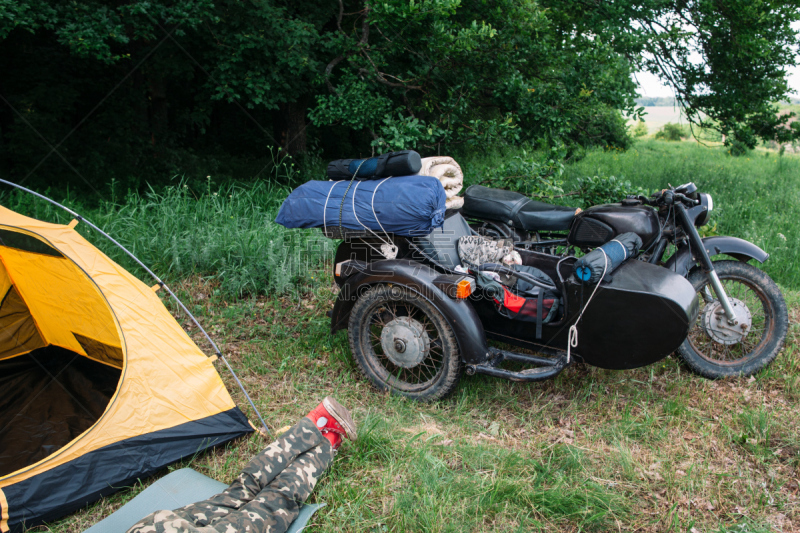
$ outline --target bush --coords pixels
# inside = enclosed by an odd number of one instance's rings
[[[638,138],[646,136],[649,132],[648,127],[644,121],[639,121],[633,129],[632,132],[635,137]]]
[[[600,106],[591,109],[582,117],[574,131],[568,138],[582,147],[594,147],[617,148],[625,150],[631,147],[633,140],[629,133],[626,120],[619,111],[607,106]]]
[[[618,202],[625,198],[625,196],[630,194],[637,195],[647,195],[646,191],[640,187],[632,185],[630,181],[612,176],[605,177],[599,176],[589,176],[578,179],[578,197],[583,203],[583,208],[595,205]]]
[[[681,141],[681,140],[689,137],[689,133],[683,125],[671,123],[666,123],[655,135],[656,139],[668,141]]]
[[[497,165],[488,168],[481,182],[489,187],[513,190],[531,196],[549,196],[563,193],[562,182],[560,178],[564,171],[563,156],[563,150],[559,148],[554,148],[538,156],[534,154],[528,155],[527,151],[523,150],[523,156],[515,156]]]
[[[735,157],[746,155],[750,151],[750,147],[744,142],[736,138],[734,138],[727,142],[729,148],[728,153]]]

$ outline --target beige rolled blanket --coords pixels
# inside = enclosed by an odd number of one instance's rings
[[[418,174],[423,175],[432,176],[438,179],[443,185],[446,195],[446,209],[458,209],[462,207],[464,201],[462,197],[457,196],[463,186],[463,173],[459,165],[452,157],[444,156],[422,158],[422,167]]]

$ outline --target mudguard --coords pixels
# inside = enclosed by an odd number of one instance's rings
[[[477,314],[469,301],[464,299],[453,299],[447,296],[443,290],[437,287],[434,281],[442,276],[439,272],[419,262],[408,260],[384,260],[365,264],[361,271],[348,277],[342,285],[331,315],[331,333],[347,328],[350,313],[359,296],[376,284],[391,284],[412,290],[428,300],[440,312],[453,330],[458,343],[462,359],[469,364],[479,364],[489,359],[490,355],[483,327]]]
[[[731,256],[740,261],[745,262],[754,259],[762,263],[768,259],[769,255],[759,247],[743,239],[727,236],[716,236],[702,239],[705,248],[709,256],[713,256],[723,254]],[[667,262],[665,266],[680,275],[686,277],[691,269],[698,264],[688,245],[677,251]]]

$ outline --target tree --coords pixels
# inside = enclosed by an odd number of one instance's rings
[[[590,0],[257,0],[119,0],[112,3],[95,0],[0,0],[0,133],[0,169],[24,177],[33,169],[41,174],[60,161],[41,136],[93,180],[129,179],[137,187],[149,176],[201,166],[230,167],[207,158],[221,154],[245,159],[276,145],[293,154],[319,148],[334,157],[413,147],[425,153],[524,141],[539,146],[629,146],[626,117],[641,118],[632,73],[644,67],[658,73],[673,85],[692,123],[710,122],[730,140],[752,145],[759,138],[786,141],[800,137],[800,126],[785,127],[792,115],[778,115],[771,103],[787,95],[785,69],[796,62],[797,36],[790,27],[800,16],[795,4],[773,0],[623,0],[615,3]],[[693,51],[699,50],[704,63],[693,62]]]

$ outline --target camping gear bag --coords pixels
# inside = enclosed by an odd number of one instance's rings
[[[333,228],[338,227],[354,230],[369,230],[375,232],[392,233],[402,236],[417,236],[426,235],[443,224],[445,211],[445,192],[440,182],[435,178],[428,176],[405,176],[380,180],[360,181],[310,181],[295,189],[283,203],[276,218],[276,222],[288,228]]]
[[[636,233],[628,232],[620,235],[585,255],[574,264],[573,269],[575,276],[584,283],[595,284],[601,279],[605,270],[606,275],[610,274],[624,262],[635,254],[642,247],[642,240]],[[608,263],[606,268],[606,257]]]
[[[523,265],[512,265],[511,269],[522,274],[510,288],[489,277],[485,273],[469,270],[476,278],[476,284],[483,290],[485,295],[493,300],[500,315],[506,318],[536,324],[536,338],[542,338],[542,324],[551,322],[557,317],[560,304],[560,294],[556,289],[550,277],[542,271],[534,267]],[[501,272],[510,270],[502,265],[486,264],[479,268],[492,272]],[[546,288],[525,279],[532,278],[553,288]]]
[[[406,176],[418,174],[422,167],[421,156],[415,151],[409,150],[385,153],[379,156],[366,159],[343,159],[332,161],[327,168],[327,177],[332,180],[348,180],[352,179],[365,180],[372,180],[395,176]]]

